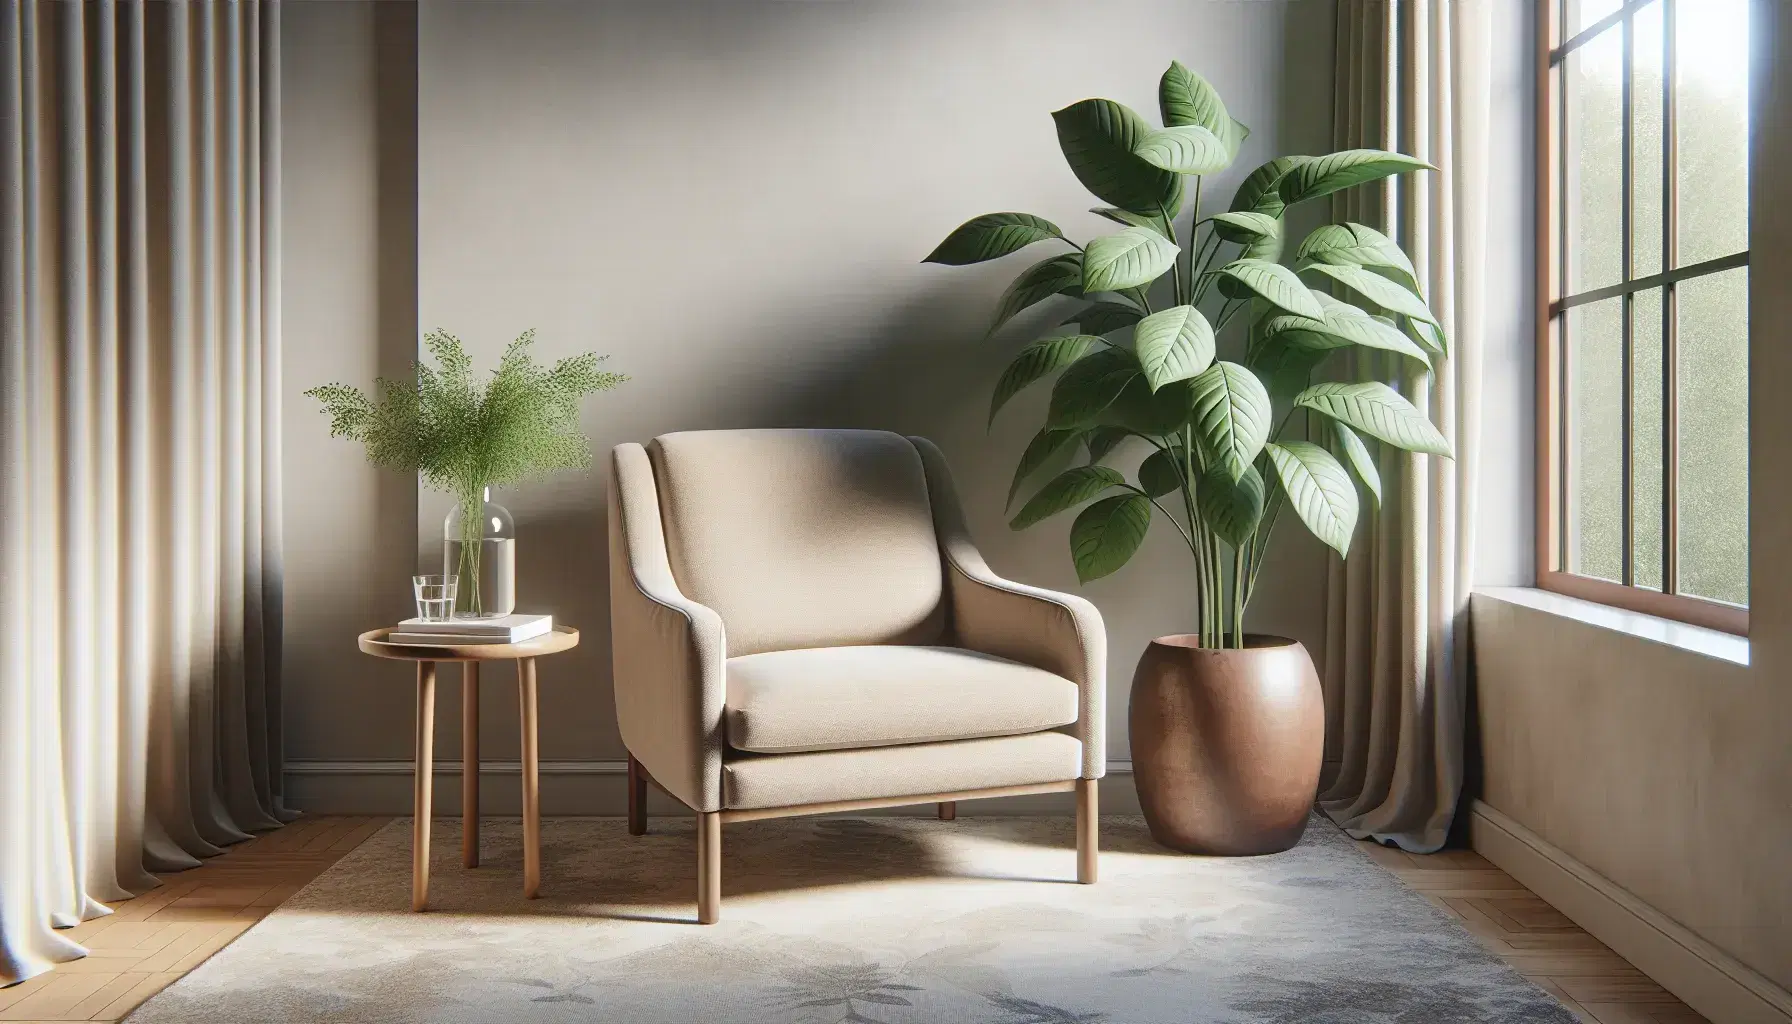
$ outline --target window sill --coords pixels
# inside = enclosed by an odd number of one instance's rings
[[[1744,666],[1750,664],[1750,646],[1748,638],[1656,616],[1600,604],[1541,589],[1516,587],[1475,588],[1474,593],[1480,596],[1570,619],[1600,628]]]

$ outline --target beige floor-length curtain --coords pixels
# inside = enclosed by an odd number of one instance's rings
[[[15,982],[85,952],[53,930],[107,912],[100,904],[154,887],[156,871],[181,869],[285,818],[279,783],[280,560],[278,266],[277,6],[269,1],[0,0],[0,606],[0,984]]]
[[[1333,561],[1329,584],[1326,666],[1327,764],[1321,795],[1322,809],[1354,835],[1393,842],[1412,852],[1434,852],[1447,838],[1462,786],[1467,657],[1467,603],[1472,580],[1482,338],[1490,46],[1489,0],[1339,0],[1337,11],[1336,145],[1340,148],[1393,148],[1426,159],[1439,170],[1391,179],[1378,187],[1340,192],[1334,215],[1389,231],[1409,253],[1451,345],[1429,380],[1397,377],[1407,369],[1388,359],[1375,364],[1430,416],[1454,446],[1453,461],[1384,450],[1380,465],[1389,486],[1384,507],[1368,519],[1348,561]]]

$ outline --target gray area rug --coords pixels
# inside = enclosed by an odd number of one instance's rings
[[[460,868],[458,821],[437,822],[430,913],[409,912],[409,820],[390,824],[226,949],[140,1008],[130,1022],[692,1021],[1063,1024],[1183,1022],[1573,1022],[1572,1014],[1482,948],[1472,936],[1361,853],[1354,841],[1317,818],[1296,850],[1267,858],[1215,859],[1174,855],[1152,844],[1139,818],[1105,818],[1100,884],[1074,885],[1073,824],[1069,818],[878,818],[765,820],[724,829],[724,920],[712,928],[695,925],[695,837],[689,818],[655,818],[650,836],[633,838],[616,818],[546,821],[542,899],[522,900],[519,823],[486,821],[483,866]]]

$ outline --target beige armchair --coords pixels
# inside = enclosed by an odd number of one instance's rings
[[[949,820],[960,799],[1076,791],[1079,882],[1096,881],[1097,790],[1105,766],[1105,635],[1099,614],[1087,600],[1009,582],[994,575],[970,542],[943,457],[927,440],[861,430],[737,430],[675,433],[613,449],[609,518],[614,685],[621,735],[629,751],[629,825],[635,835],[646,832],[645,786],[650,781],[698,814],[698,920],[720,919],[720,826],[751,819],[931,803]]]

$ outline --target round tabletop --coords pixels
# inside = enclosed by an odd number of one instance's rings
[[[556,624],[551,632],[517,643],[430,645],[388,642],[384,639],[396,627],[385,627],[365,632],[358,637],[358,647],[365,653],[382,658],[418,661],[459,661],[510,660],[535,657],[562,652],[576,647],[579,642],[579,631],[573,627]]]

